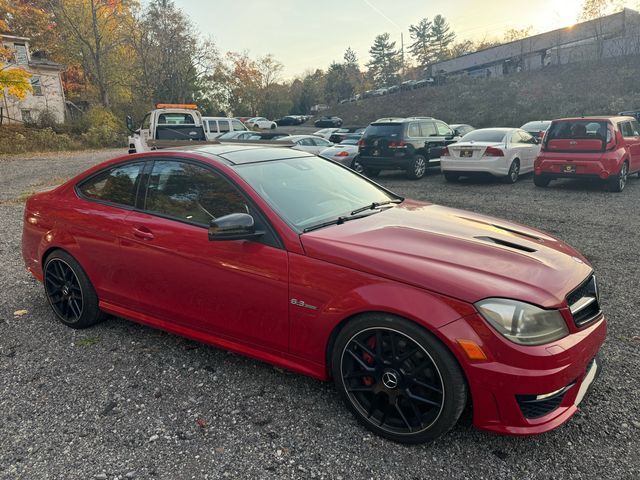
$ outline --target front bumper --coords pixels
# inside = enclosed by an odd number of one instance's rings
[[[488,173],[495,176],[506,176],[510,166],[504,157],[486,158],[478,159],[474,160],[470,159],[460,159],[449,157],[441,157],[440,162],[442,172],[479,173]]]
[[[600,364],[596,357],[606,335],[606,321],[603,316],[579,330],[572,325],[568,336],[549,345],[535,346],[520,346],[508,341],[495,332],[479,315],[471,315],[440,328],[440,332],[454,344],[454,351],[465,373],[469,386],[473,407],[473,423],[477,428],[503,434],[528,435],[545,433],[565,423],[578,409],[579,405],[598,372]],[[487,353],[488,361],[470,361],[455,342],[459,338],[473,340]],[[526,403],[542,396],[541,401],[533,405]]]

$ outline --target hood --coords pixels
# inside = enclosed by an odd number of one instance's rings
[[[465,211],[420,202],[406,201],[399,205],[366,217],[302,234],[301,239],[306,252],[311,257],[423,288],[472,303],[488,297],[500,297],[516,299],[548,308],[559,307],[570,292],[589,276],[592,269],[585,258],[566,244],[542,232],[517,224]]]

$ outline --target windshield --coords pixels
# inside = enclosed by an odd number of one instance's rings
[[[378,187],[346,168],[315,156],[239,165],[234,167],[240,176],[290,225],[300,232],[307,228],[348,215],[353,211],[367,205],[389,201],[397,198]]]
[[[503,130],[483,129],[485,130],[475,130],[464,135],[460,141],[465,142],[472,141],[481,142],[502,143],[506,134],[507,133]]]
[[[520,128],[526,131],[543,131],[547,129],[551,123],[550,121],[533,121],[535,122],[530,122],[525,124]]]

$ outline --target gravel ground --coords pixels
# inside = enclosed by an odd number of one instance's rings
[[[476,431],[464,421],[435,444],[405,447],[368,434],[345,409],[330,385],[123,320],[113,318],[87,331],[74,331],[58,323],[46,303],[41,286],[25,273],[20,253],[22,198],[29,192],[67,178],[98,161],[116,155],[119,151],[100,151],[0,160],[0,261],[3,265],[0,288],[0,479],[212,479],[225,478],[437,479],[580,479],[585,478],[630,479],[640,477],[638,454],[640,427],[638,293],[640,274],[638,267],[640,179],[632,178],[624,194],[604,193],[598,186],[570,181],[553,183],[550,189],[536,189],[527,176],[514,186],[483,179],[449,185],[436,173],[420,181],[409,181],[396,174],[381,175],[380,182],[403,195],[499,216],[544,229],[578,247],[595,265],[611,330],[602,352],[606,367],[578,414],[566,425],[542,436],[525,438],[497,436]],[[29,312],[21,316],[13,313],[23,308]]]

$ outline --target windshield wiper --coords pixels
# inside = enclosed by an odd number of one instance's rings
[[[374,202],[371,204],[357,209],[351,212],[351,215],[355,215],[359,213],[363,212],[367,210],[374,210],[382,206],[390,204],[399,204],[403,202],[405,198],[400,198],[381,202]]]
[[[340,225],[348,221],[366,217],[370,215],[375,213],[379,213],[379,211],[375,211],[360,215],[352,214],[348,216],[340,216],[335,219],[315,225],[308,227],[303,230],[303,233],[305,233],[322,228],[327,226],[334,225]]]

